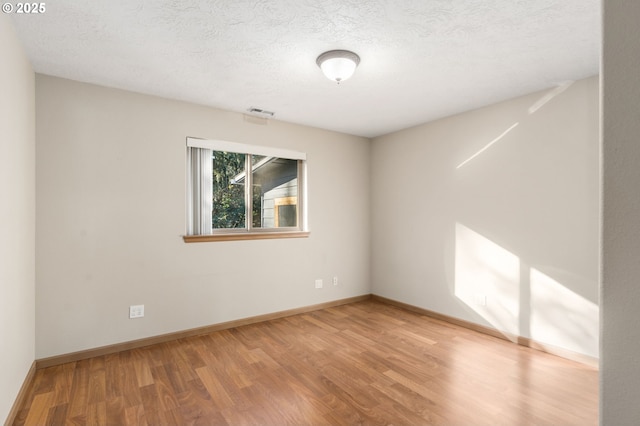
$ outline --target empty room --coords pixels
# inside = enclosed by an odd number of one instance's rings
[[[639,93],[637,22],[640,6],[611,0],[521,2],[493,1],[95,1],[64,0],[38,3],[4,2],[0,19],[0,224],[0,418],[8,425],[73,424],[244,424],[639,425],[640,371],[634,359],[640,348],[636,303],[640,298],[640,196]]]

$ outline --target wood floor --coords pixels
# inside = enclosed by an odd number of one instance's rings
[[[366,301],[176,341],[38,370],[25,405],[18,413],[15,425],[101,425],[323,425],[327,424],[464,425],[597,425],[598,378],[596,369],[374,301]]]

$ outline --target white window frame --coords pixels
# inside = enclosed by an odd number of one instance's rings
[[[221,241],[251,239],[294,238],[308,237],[307,222],[306,153],[279,148],[246,144],[219,140],[213,140],[188,137],[186,141],[186,176],[187,180],[186,193],[186,234],[183,238],[185,242]],[[220,151],[296,160],[298,164],[298,218],[296,227],[278,228],[251,228],[251,191],[245,191],[247,215],[247,222],[244,228],[232,229],[211,229],[211,210],[212,188],[210,180],[201,177],[212,175],[210,156],[201,150]],[[245,188],[252,188],[251,181],[251,163],[248,155],[245,169],[247,173]]]

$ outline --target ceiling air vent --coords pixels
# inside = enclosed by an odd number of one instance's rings
[[[248,111],[248,113],[255,116],[264,118],[268,119],[273,117],[275,113],[274,112],[261,109],[260,108],[250,107],[247,111]]]

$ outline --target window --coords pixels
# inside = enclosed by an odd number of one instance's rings
[[[187,210],[187,234],[184,238],[186,242],[266,238],[303,237],[307,236],[304,212],[306,154],[293,151],[228,142],[187,138],[187,179],[188,183]]]

